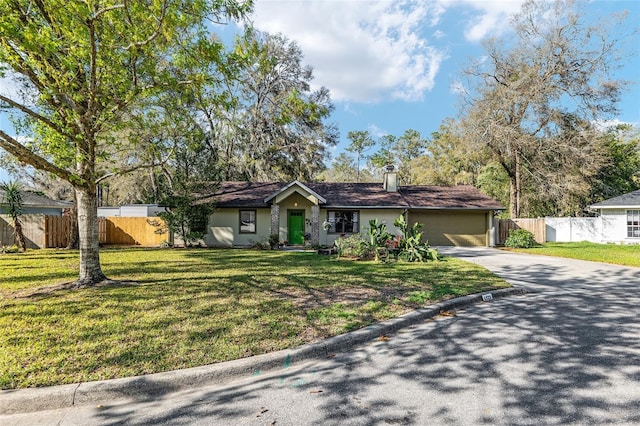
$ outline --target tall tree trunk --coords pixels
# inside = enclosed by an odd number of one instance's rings
[[[518,218],[521,216],[521,157],[520,152],[516,149],[515,158],[515,204],[516,208],[515,213],[515,217]]]
[[[517,213],[518,208],[517,205],[517,186],[515,176],[509,176],[510,187],[509,210],[510,219],[514,219],[518,218]]]
[[[80,271],[76,286],[92,286],[107,279],[101,269],[99,254],[97,203],[95,185],[87,187],[75,187],[77,203],[78,217],[78,227],[80,239]]]
[[[79,249],[79,240],[78,217],[78,202],[75,188],[73,189],[74,203],[70,213],[70,220],[71,222],[69,230],[68,239],[67,249]]]
[[[24,235],[21,221],[18,217],[14,217],[14,229],[15,239],[16,245],[20,253],[26,251],[26,244]]]

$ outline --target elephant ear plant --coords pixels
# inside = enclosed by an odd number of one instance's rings
[[[437,250],[429,247],[428,243],[422,243],[422,233],[420,230],[423,226],[416,222],[411,228],[409,226],[402,214],[395,220],[394,225],[403,233],[398,243],[398,247],[400,251],[398,257],[403,260],[409,262],[423,262],[431,260],[438,261],[438,255]]]
[[[369,248],[373,254],[376,261],[380,261],[380,252],[386,249],[388,241],[392,239],[393,235],[387,232],[387,228],[385,223],[379,222],[377,218],[369,221],[369,227],[368,231],[369,243],[368,241]]]

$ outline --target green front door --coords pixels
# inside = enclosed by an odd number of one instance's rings
[[[289,244],[294,245],[300,245],[304,244],[304,210],[288,210],[288,222]]]

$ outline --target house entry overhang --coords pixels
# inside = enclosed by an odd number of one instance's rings
[[[326,199],[302,183],[297,180],[295,180],[272,194],[265,198],[264,202],[268,204],[279,204],[290,196],[295,193],[299,194],[314,205],[326,204]]]

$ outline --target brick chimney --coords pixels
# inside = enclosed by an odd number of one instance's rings
[[[388,192],[397,192],[398,188],[397,172],[395,171],[395,167],[392,165],[385,166],[385,170],[383,184],[383,188]]]

